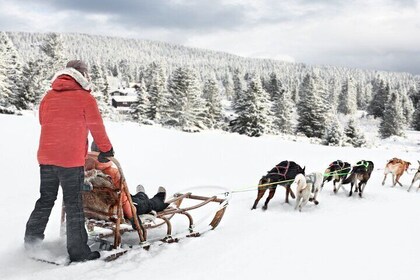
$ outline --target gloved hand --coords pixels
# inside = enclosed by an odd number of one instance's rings
[[[87,180],[84,180],[84,182],[82,186],[82,191],[91,191],[93,190],[93,186],[91,182]]]
[[[103,152],[101,151],[98,156],[98,161],[102,163],[110,162],[109,161],[108,157],[113,157],[114,155],[114,151],[112,147],[111,148],[109,151],[105,152]]]

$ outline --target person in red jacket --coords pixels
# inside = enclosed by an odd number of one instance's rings
[[[36,202],[35,207],[27,222],[24,240],[26,249],[36,247],[44,238],[44,232],[57,196],[59,185],[61,185],[63,192],[63,198],[66,214],[67,244],[67,251],[72,262],[91,260],[99,258],[100,254],[96,251],[92,252],[87,244],[87,235],[85,227],[85,220],[82,201],[82,188],[84,180],[84,165],[88,147],[88,133],[90,132],[100,150],[99,160],[105,162],[114,155],[113,148],[107,134],[95,99],[90,93],[90,84],[88,80],[87,66],[81,59],[68,62],[65,69],[56,73],[52,81],[52,87],[42,99],[39,109],[39,120],[41,127],[41,132],[37,156],[40,167],[40,197]]]

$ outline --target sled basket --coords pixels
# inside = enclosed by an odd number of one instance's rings
[[[110,158],[113,163],[117,166],[121,176],[120,186],[115,186],[110,180],[106,181],[106,176],[99,175],[100,179],[92,181],[93,189],[90,191],[83,192],[83,205],[86,222],[86,227],[90,240],[103,242],[105,238],[113,238],[112,248],[117,248],[121,246],[122,240],[122,235],[126,232],[137,232],[139,244],[145,244],[150,240],[147,240],[147,233],[149,229],[157,228],[166,225],[166,235],[158,240],[169,243],[178,241],[178,238],[173,238],[173,225],[170,220],[176,215],[186,217],[188,221],[187,237],[195,237],[200,236],[200,232],[196,231],[193,216],[191,212],[197,209],[211,204],[216,206],[211,221],[208,225],[208,229],[213,229],[217,227],[224,215],[230,196],[228,192],[212,196],[200,195],[196,195],[189,191],[181,192],[175,194],[165,202],[170,204],[166,209],[160,212],[153,214],[140,215],[140,220],[136,213],[136,209],[131,199],[121,166],[115,158]],[[135,231],[129,221],[124,218],[122,207],[123,192],[128,199],[134,217]],[[63,203],[61,220],[62,230],[65,223],[65,206]],[[96,160],[98,155],[96,152],[90,152],[87,157]]]

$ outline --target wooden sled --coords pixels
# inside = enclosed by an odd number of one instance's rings
[[[212,205],[216,214],[211,213],[212,217],[211,222],[207,225],[206,230],[214,230],[219,224],[224,215],[231,195],[227,192],[212,196],[196,195],[189,191],[176,193],[165,202],[170,204],[164,211],[156,213],[151,220],[152,215],[142,215],[139,220],[129,192],[121,166],[115,158],[109,158],[118,168],[121,175],[121,183],[119,187],[112,184],[112,188],[95,185],[93,185],[93,190],[84,192],[83,196],[84,202],[84,210],[86,221],[86,227],[90,241],[101,243],[99,249],[115,249],[121,247],[122,243],[122,235],[126,232],[137,232],[138,239],[141,246],[146,247],[151,243],[148,239],[148,230],[151,229],[166,226],[166,235],[158,240],[167,243],[177,242],[178,238],[173,236],[173,225],[171,220],[175,215],[187,217],[188,226],[185,237],[195,237],[200,236],[202,232],[196,231],[192,211],[207,205]],[[134,223],[137,230],[134,230],[130,222],[125,220],[123,215],[122,204],[123,192],[128,199],[134,218]],[[63,203],[61,221],[62,229],[65,224],[65,207]],[[97,198],[99,195],[106,198],[104,203],[98,203]],[[97,160],[98,153],[92,152],[87,155]],[[113,238],[113,242],[106,242],[106,238]]]

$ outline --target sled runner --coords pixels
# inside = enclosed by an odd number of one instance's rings
[[[138,239],[136,246],[147,247],[155,241],[161,241],[165,243],[177,242],[182,237],[196,237],[209,230],[215,229],[223,217],[230,198],[230,193],[223,189],[218,189],[218,195],[209,195],[204,193],[202,188],[194,188],[176,193],[166,201],[169,205],[166,209],[160,212],[147,214],[138,216],[126,183],[123,171],[117,159],[109,158],[118,168],[121,175],[120,186],[115,186],[110,179],[100,172],[93,171],[89,176],[93,176],[91,182],[93,189],[89,191],[85,191],[83,195],[84,211],[86,219],[86,226],[90,244],[99,244],[99,250],[110,250],[120,248],[122,244],[122,235],[127,232],[134,232]],[[207,216],[210,216],[211,221],[199,230],[198,226],[200,222],[193,218],[195,212],[206,208]],[[133,224],[124,218],[122,205],[124,195],[128,200],[134,219]],[[148,239],[148,231],[155,228],[167,229],[164,235],[153,239]],[[183,220],[184,230],[174,230],[173,217],[177,217],[176,221]],[[126,250],[107,257],[108,261],[124,254]],[[90,151],[88,158],[97,159],[98,153]],[[61,224],[65,226],[65,213],[63,204]]]

